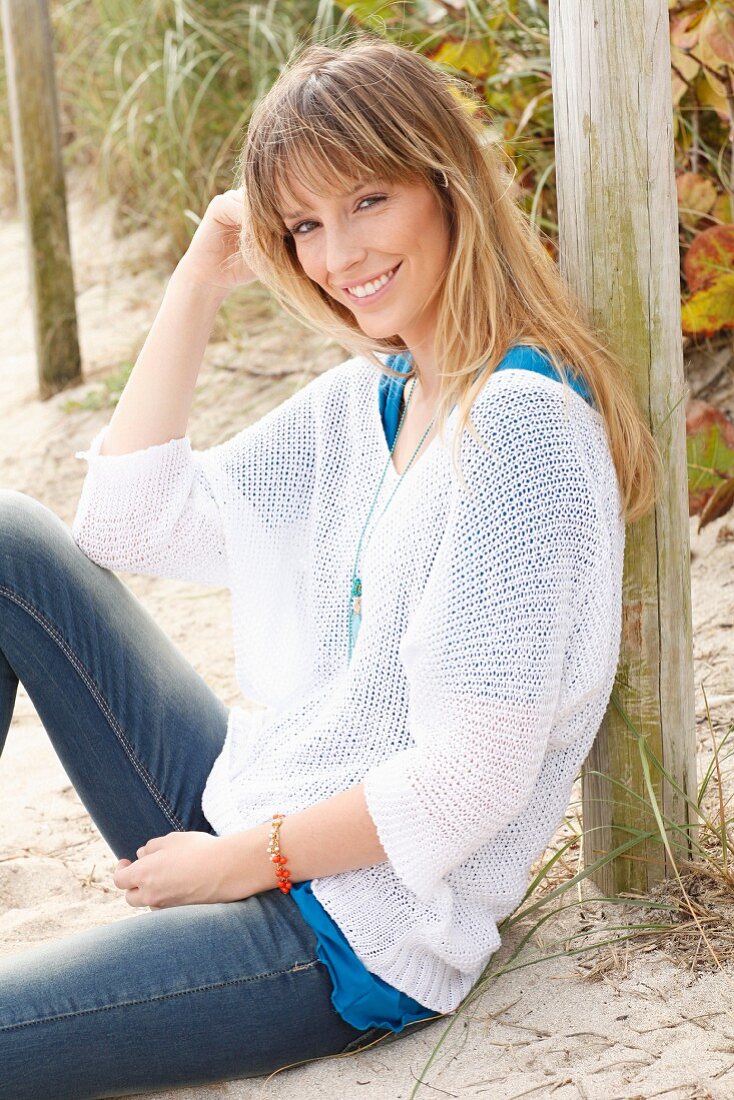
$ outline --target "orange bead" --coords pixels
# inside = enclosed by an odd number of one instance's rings
[[[284,893],[288,893],[291,889],[290,872],[285,866],[287,859],[279,850],[279,832],[280,826],[286,815],[282,813],[273,813],[268,850],[270,854],[270,858],[273,863],[278,888]]]

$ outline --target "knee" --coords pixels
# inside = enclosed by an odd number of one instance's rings
[[[50,536],[58,538],[60,527],[68,534],[68,529],[61,519],[49,508],[28,494],[12,489],[0,489],[0,548],[18,550],[23,542],[31,541],[36,546],[46,538]]]

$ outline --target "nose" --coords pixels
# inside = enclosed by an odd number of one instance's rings
[[[364,259],[366,252],[366,246],[359,232],[352,227],[335,226],[325,229],[325,262],[329,278],[334,285],[339,286],[349,280],[351,272],[358,271],[364,267]]]

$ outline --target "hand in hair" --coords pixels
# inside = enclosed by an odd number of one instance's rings
[[[240,243],[243,232],[244,209],[244,188],[240,187],[217,195],[211,201],[179,265],[186,270],[195,283],[221,290],[230,291],[241,285],[254,281],[257,277],[246,263],[242,253]]]

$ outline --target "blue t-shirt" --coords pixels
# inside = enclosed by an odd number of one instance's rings
[[[292,884],[290,893],[305,920],[313,929],[317,938],[317,955],[328,970],[334,987],[331,999],[336,1010],[346,1022],[361,1030],[380,1026],[400,1033],[407,1023],[438,1014],[422,1005],[369,971],[354,952],[340,929],[313,894],[310,880]],[[382,375],[378,389],[379,408],[388,444],[392,448],[400,418],[400,409],[405,380]],[[512,368],[530,369],[555,380],[561,381],[551,363],[539,350],[521,345],[513,345],[495,369]],[[593,407],[593,401],[585,382],[568,369],[569,384]],[[405,373],[411,369],[410,356],[390,355],[386,363],[391,369]]]

